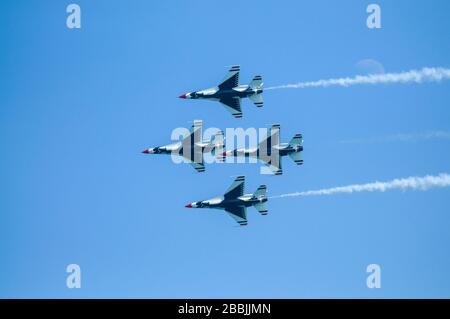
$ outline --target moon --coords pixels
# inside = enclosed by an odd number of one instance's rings
[[[385,73],[385,72],[383,64],[376,60],[372,59],[368,58],[370,59],[363,59],[356,63],[356,67],[358,71],[359,72],[365,74],[381,74]]]

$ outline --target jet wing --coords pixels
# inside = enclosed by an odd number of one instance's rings
[[[278,157],[278,161],[276,163],[273,161],[266,163],[266,164],[268,168],[272,173],[272,174],[277,175],[282,175],[283,172],[281,163],[282,165],[281,157]]]
[[[261,150],[266,150],[271,151],[274,147],[279,145],[280,143],[280,126],[279,124],[275,124],[269,129],[268,130],[268,135],[266,139],[261,142],[260,141],[259,148]]]
[[[198,145],[202,139],[202,120],[195,120],[191,128],[190,134],[183,139],[182,144],[182,151],[181,155],[189,161],[192,162],[191,163],[197,171],[202,172],[205,170],[203,162],[203,153],[202,148]]]
[[[235,65],[230,68],[230,69],[228,73],[222,81],[218,86],[220,90],[229,90],[238,86],[239,84],[239,75],[240,67],[239,65]]]
[[[202,149],[200,147],[196,147],[192,153],[193,154],[188,154],[192,152],[187,151],[182,154],[185,159],[189,162],[197,172],[204,172],[205,170],[203,155]]]
[[[233,183],[228,189],[225,193],[224,196],[225,199],[235,199],[243,195],[244,192],[245,178],[244,176],[238,176]]]
[[[247,225],[246,208],[246,207],[237,206],[235,207],[229,207],[225,208],[225,210],[239,225],[243,226]]]
[[[194,168],[197,172],[203,172],[205,171],[205,167],[203,161],[201,162],[203,163],[192,162],[190,163]]]
[[[199,134],[199,139],[201,139],[202,127],[202,120],[194,120],[194,123],[191,127],[191,131],[190,129],[191,135],[197,133]]]
[[[281,160],[277,146],[280,144],[280,124],[274,124],[268,131],[268,138],[259,143],[258,154],[258,159],[265,163],[269,164],[274,167],[269,167],[274,174],[279,175],[282,173],[281,166]]]
[[[241,102],[239,97],[235,97],[231,98],[223,98],[218,101],[223,104],[229,112],[231,112],[232,115],[237,118],[241,118],[242,116],[241,105],[240,101]]]
[[[280,125],[278,124],[274,124],[268,131],[268,136],[269,144],[270,144],[273,146],[271,147],[276,146],[280,144]]]

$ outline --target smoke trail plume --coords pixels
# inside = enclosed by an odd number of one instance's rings
[[[450,187],[450,175],[446,173],[442,173],[435,176],[428,175],[424,177],[410,177],[383,182],[376,182],[364,184],[356,184],[345,186],[330,188],[325,189],[291,193],[270,197],[271,198],[297,197],[302,196],[315,196],[330,195],[342,193],[350,194],[356,192],[383,192],[391,190],[416,190],[425,191],[432,188]]]
[[[406,72],[363,75],[358,75],[354,77],[350,77],[331,79],[322,80],[275,86],[266,88],[265,90],[284,89],[292,88],[298,89],[318,87],[341,86],[346,87],[361,84],[378,84],[401,83],[412,83],[435,82],[439,82],[442,80],[446,80],[450,79],[450,69],[439,67],[435,68],[423,68],[419,70],[411,70]]]
[[[346,140],[339,141],[344,144],[352,144],[373,143],[396,142],[414,142],[430,140],[439,139],[446,140],[450,140],[450,131],[429,131],[429,132],[406,134],[398,134],[394,135],[377,137]]]

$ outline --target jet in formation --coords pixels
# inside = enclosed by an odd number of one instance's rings
[[[247,225],[247,221],[246,208],[252,206],[256,208],[262,215],[267,215],[268,211],[266,205],[268,199],[266,195],[266,185],[260,185],[254,194],[244,194],[245,178],[244,176],[240,176],[235,179],[233,183],[225,193],[223,196],[218,196],[211,199],[189,203],[184,207],[191,208],[210,208],[223,210],[229,214],[239,225],[243,226]]]
[[[274,124],[268,131],[268,135],[266,139],[259,143],[258,147],[252,148],[242,148],[223,152],[223,161],[226,156],[231,157],[250,157],[255,158],[266,164],[272,173],[276,175],[281,175],[283,171],[282,168],[282,157],[288,155],[298,166],[303,164],[302,154],[303,148],[303,139],[301,134],[296,134],[289,143],[280,143],[280,125]]]
[[[236,118],[241,118],[243,115],[241,108],[241,98],[249,97],[257,107],[263,107],[263,99],[261,94],[263,91],[262,87],[263,85],[261,76],[257,75],[253,79],[248,85],[239,85],[239,79],[240,65],[235,65],[230,68],[228,73],[220,84],[216,87],[203,90],[186,93],[179,96],[179,98],[188,99],[205,99],[217,101],[223,104],[232,115]]]
[[[214,153],[217,147],[223,150],[223,146],[224,135],[222,131],[220,131],[209,141],[202,141],[202,120],[196,120],[192,126],[189,134],[181,141],[166,145],[146,149],[141,153],[148,154],[164,154],[181,156],[187,160],[192,165],[196,171],[201,172],[205,171],[204,159],[203,154],[210,152]]]

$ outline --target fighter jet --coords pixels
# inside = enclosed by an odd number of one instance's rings
[[[194,168],[198,172],[204,172],[205,170],[203,155],[207,152],[211,152],[214,154],[218,150],[223,150],[223,132],[219,131],[210,141],[202,141],[202,120],[195,120],[188,135],[181,141],[163,146],[146,149],[141,153],[148,154],[164,154],[181,156],[188,160],[188,161]]]
[[[241,98],[249,97],[257,107],[263,107],[263,99],[261,94],[263,91],[262,87],[263,85],[261,76],[257,75],[253,79],[248,85],[239,85],[239,77],[240,65],[235,65],[230,68],[228,73],[220,84],[216,87],[203,90],[186,93],[179,96],[179,98],[188,99],[207,99],[221,102],[234,117],[238,118],[242,118],[241,103]]]
[[[274,124],[268,131],[268,136],[266,139],[259,143],[258,147],[245,149],[243,148],[223,152],[223,157],[230,156],[240,156],[256,158],[266,164],[271,172],[276,175],[280,175],[283,173],[281,163],[282,157],[287,155],[298,165],[302,165],[303,161],[301,153],[303,150],[303,139],[301,134],[296,134],[289,143],[280,143],[280,125]]]
[[[244,190],[245,176],[238,176],[223,196],[214,197],[212,199],[195,202],[187,204],[185,207],[190,208],[211,208],[225,210],[239,225],[243,226],[247,225],[246,207],[254,206],[262,215],[267,215],[268,211],[266,205],[268,199],[266,195],[266,185],[260,185],[254,194],[248,194],[244,195]]]

